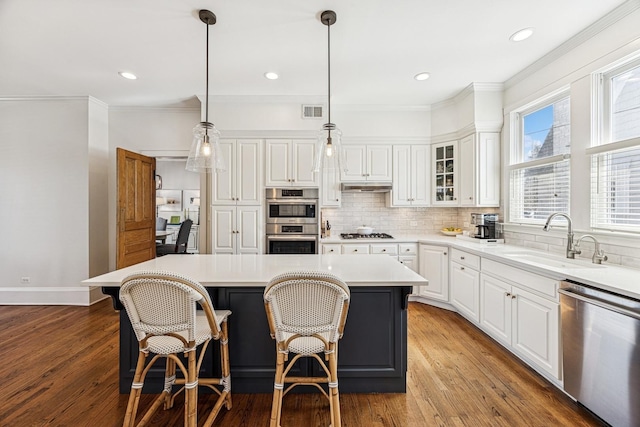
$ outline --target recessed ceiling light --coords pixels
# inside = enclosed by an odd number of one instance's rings
[[[429,79],[430,75],[428,72],[421,72],[423,73],[416,74],[414,77],[415,80],[420,81],[426,80]]]
[[[512,41],[517,42],[527,39],[533,35],[534,29],[529,27],[530,28],[526,28],[522,29],[511,35],[509,39]]]
[[[134,74],[130,72],[125,72],[121,71],[121,72],[117,73],[124,78],[131,80],[133,80],[137,79],[137,76]]]
[[[277,73],[273,72],[267,72],[264,74],[265,78],[266,78],[270,80],[275,80],[279,77]]]

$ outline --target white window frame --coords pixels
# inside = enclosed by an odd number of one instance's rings
[[[564,162],[568,162],[569,172],[569,187],[567,203],[567,209],[569,209],[571,193],[570,184],[570,154],[561,154],[539,159],[527,161],[523,160],[525,156],[523,139],[524,135],[523,117],[528,114],[543,108],[567,97],[571,103],[569,86],[565,86],[515,110],[510,113],[510,158],[507,167],[507,177],[509,198],[507,201],[507,221],[512,224],[528,224],[535,225],[544,223],[545,219],[524,218],[524,215],[519,215],[519,218],[513,218],[515,212],[523,210],[521,206],[516,207],[512,205],[512,199],[511,195],[514,190],[514,183],[512,179],[512,172],[539,166],[552,165]]]
[[[592,109],[592,130],[591,147],[585,151],[591,158],[591,228],[597,230],[605,230],[623,232],[640,233],[640,218],[637,224],[620,224],[608,219],[616,217],[617,213],[610,213],[608,205],[611,201],[609,192],[605,190],[612,185],[606,178],[612,173],[606,167],[606,155],[616,153],[624,153],[624,150],[640,148],[640,136],[622,140],[613,140],[611,125],[611,79],[632,69],[640,67],[640,53],[636,53],[612,64],[592,74],[592,92],[593,96]]]

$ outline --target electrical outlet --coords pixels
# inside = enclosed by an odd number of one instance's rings
[[[24,284],[29,284],[31,281],[30,277],[26,276],[25,277],[21,277],[21,283]]]
[[[412,227],[416,227],[418,224],[418,222],[416,221],[410,221],[410,226]]]

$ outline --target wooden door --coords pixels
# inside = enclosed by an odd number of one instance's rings
[[[117,148],[117,201],[117,247],[116,268],[122,268],[155,258],[155,158],[145,156],[119,148]]]

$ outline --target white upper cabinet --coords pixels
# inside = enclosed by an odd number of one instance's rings
[[[315,153],[315,140],[277,140],[267,140],[266,147],[266,180],[265,185],[268,187],[284,187],[288,186],[301,187],[319,187],[319,182],[318,173],[313,172]]]
[[[391,194],[391,206],[429,206],[430,182],[430,146],[426,145],[393,145],[393,190]]]
[[[432,202],[434,205],[459,206],[458,195],[459,188],[458,179],[459,160],[458,157],[458,145],[457,141],[448,142],[432,145],[432,170],[433,180]]]
[[[459,182],[460,206],[498,207],[500,194],[500,134],[496,132],[481,132],[476,135],[472,134],[464,138],[460,142]]]
[[[346,171],[342,171],[340,179],[344,182],[360,182],[364,181],[381,182],[388,182],[392,181],[392,150],[391,145],[348,145],[343,147],[343,151],[345,156],[345,165]]]
[[[321,207],[340,207],[341,205],[340,173],[337,169],[333,171],[327,171],[321,172],[322,177],[321,194]]]
[[[212,205],[260,205],[263,199],[262,186],[262,140],[221,140],[220,144],[226,167],[226,171],[217,171],[212,176]]]

